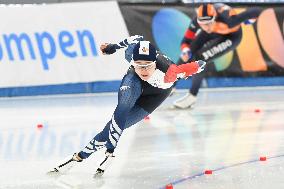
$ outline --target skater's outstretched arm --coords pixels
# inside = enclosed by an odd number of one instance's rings
[[[180,65],[171,64],[165,75],[164,80],[166,82],[174,82],[178,79],[182,78],[186,78],[193,75],[194,74],[199,73],[204,70],[206,64],[207,63],[201,60],[197,60],[199,61],[196,61]]]
[[[131,62],[132,58],[132,52],[134,47],[138,42],[143,40],[143,36],[137,35],[133,35],[135,36],[131,36],[116,44],[109,43],[105,43],[100,46],[100,49],[104,55],[109,55],[115,53],[118,49],[122,49],[126,48],[125,51],[125,59],[129,62]]]

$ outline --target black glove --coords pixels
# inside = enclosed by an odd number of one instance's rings
[[[115,44],[108,44],[106,48],[102,50],[104,54],[105,53],[107,54],[111,54],[115,53],[118,46]]]

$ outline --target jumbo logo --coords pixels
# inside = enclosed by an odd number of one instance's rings
[[[263,10],[256,23],[256,29],[254,29],[253,25],[242,25],[243,33],[243,37],[241,42],[235,51],[232,51],[221,57],[214,60],[214,63],[217,71],[222,71],[228,68],[232,62],[234,53],[237,53],[240,64],[243,71],[248,72],[266,71],[268,66],[264,58],[264,55],[268,56],[271,61],[284,69],[284,46],[283,35],[281,32],[274,9],[269,8]],[[165,8],[157,12],[153,18],[152,27],[152,32],[155,40],[160,50],[168,55],[175,62],[178,60],[180,52],[180,43],[186,30],[192,19],[180,11],[170,8]],[[236,9],[239,14],[246,9]]]

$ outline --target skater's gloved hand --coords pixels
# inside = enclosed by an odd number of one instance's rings
[[[204,71],[206,64],[206,62],[202,60],[196,60],[198,61],[194,61],[198,64],[199,67],[196,73],[200,73],[200,72]]]
[[[183,76],[180,76],[180,78],[186,78],[193,75],[193,74],[197,73],[199,68],[200,68],[200,66],[198,62],[199,61],[192,61],[194,62],[190,62],[185,64],[179,65],[179,69],[181,70],[181,73],[183,73]]]
[[[114,44],[105,43],[101,45],[100,48],[101,52],[104,54],[112,54],[116,52],[116,48],[117,46],[118,45]]]
[[[198,61],[193,61],[195,62],[192,62],[184,64],[178,66],[174,64],[170,65],[170,66],[167,71],[165,75],[164,80],[165,83],[174,82],[178,79],[176,78],[185,78],[190,76],[196,73],[197,73],[198,70],[200,66],[199,65]]]
[[[183,62],[188,62],[190,58],[191,59],[192,58],[192,54],[190,48],[186,47],[184,48],[183,48],[180,56]]]

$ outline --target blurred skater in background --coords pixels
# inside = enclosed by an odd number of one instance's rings
[[[182,64],[194,60],[203,60],[207,62],[211,62],[215,59],[235,49],[241,41],[242,37],[242,32],[241,23],[252,24],[259,15],[261,11],[259,8],[251,8],[239,14],[233,9],[227,5],[220,3],[215,4],[205,4],[198,7],[197,12],[197,16],[190,24],[184,35],[181,45],[181,60],[178,64]],[[192,85],[187,94],[174,102],[174,106],[181,109],[190,108],[196,102],[196,98],[203,79],[205,76],[205,72],[192,76]]]

